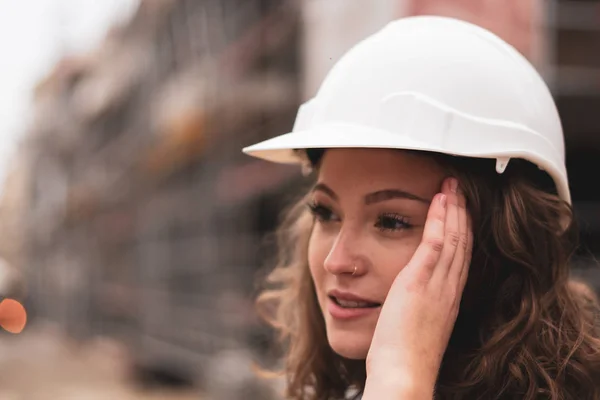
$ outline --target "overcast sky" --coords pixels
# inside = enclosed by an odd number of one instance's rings
[[[0,0],[0,194],[3,186],[8,161],[15,147],[16,142],[26,126],[32,90],[36,83],[48,73],[61,56],[86,51],[99,43],[109,26],[130,17],[137,7],[139,0]]]

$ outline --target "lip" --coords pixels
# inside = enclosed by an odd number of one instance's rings
[[[360,318],[375,313],[379,313],[381,306],[377,307],[359,308],[347,308],[339,306],[331,297],[335,297],[342,300],[362,302],[378,303],[378,302],[355,295],[351,293],[334,290],[329,292],[328,291],[327,307],[328,311],[333,318],[339,320],[348,320]]]
[[[334,297],[342,300],[351,301],[361,302],[376,303],[380,304],[380,302],[372,299],[364,298],[349,292],[344,292],[337,290],[331,290],[326,294],[330,297]]]

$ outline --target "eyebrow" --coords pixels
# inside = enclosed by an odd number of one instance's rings
[[[384,189],[365,195],[365,205],[371,205],[376,203],[394,199],[406,199],[420,202],[429,205],[431,201],[406,191],[398,189]],[[317,183],[314,187],[312,191],[320,191],[326,194],[333,199],[337,201],[338,197],[337,195],[330,187],[323,183]]]

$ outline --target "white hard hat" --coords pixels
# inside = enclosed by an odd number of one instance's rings
[[[552,95],[543,80],[530,63],[516,50],[491,32],[470,23],[446,17],[421,16],[401,19],[390,23],[381,30],[356,45],[339,60],[326,77],[316,96],[301,106],[292,132],[245,148],[244,153],[270,161],[286,163],[301,163],[304,159],[298,149],[321,148],[385,148],[429,151],[461,156],[496,159],[496,171],[502,173],[511,158],[526,159],[547,172],[554,180],[560,197],[570,204],[570,197],[566,170],[562,126]]]

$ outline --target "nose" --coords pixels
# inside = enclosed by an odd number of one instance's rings
[[[356,273],[356,270],[359,270],[358,263],[359,258],[358,249],[360,248],[357,237],[351,233],[342,229],[336,237],[328,254],[324,262],[324,267],[326,271],[334,275],[350,274],[351,275]]]

